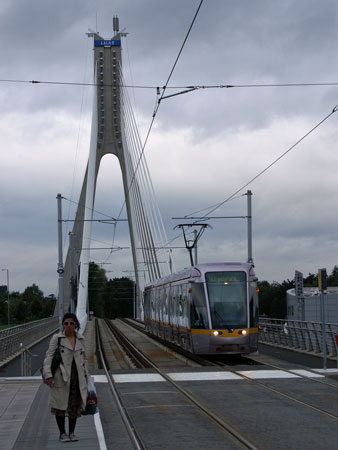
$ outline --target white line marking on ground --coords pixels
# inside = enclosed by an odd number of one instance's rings
[[[307,377],[312,378],[324,378],[324,376],[318,373],[316,373],[301,369],[296,369],[294,370],[290,370],[294,373],[298,375]]]
[[[320,373],[337,374],[338,374],[338,368],[330,368],[328,369],[311,369],[313,370]]]
[[[319,374],[302,369],[290,369],[290,373],[282,370],[263,370],[237,371],[237,374],[222,371],[210,372],[190,372],[168,373],[169,377],[176,381],[230,381],[244,379],[239,376],[241,375],[253,379],[279,379],[298,378],[301,376],[312,378],[316,378],[323,377],[322,373],[338,373],[338,369],[327,369],[326,371],[322,369],[312,369]],[[116,383],[133,383],[156,382],[165,382],[164,378],[158,374],[130,373],[132,374],[113,374],[112,377]],[[107,379],[105,375],[93,375],[95,383],[107,383]]]
[[[203,381],[208,380],[208,381],[213,380],[242,380],[244,379],[235,374],[227,372],[222,372],[208,372],[176,373],[169,373],[168,376],[176,381],[199,381],[199,380]]]
[[[98,411],[95,415],[94,413],[94,422],[96,429],[97,436],[99,443],[100,450],[107,450],[104,434],[101,421],[99,412]]]
[[[283,378],[299,378],[299,376],[295,374],[287,372],[280,370],[257,370],[253,371],[240,371],[236,372],[238,373],[252,379],[264,379]]]
[[[106,375],[92,375],[94,379],[94,383],[107,383],[108,381]]]
[[[161,382],[165,381],[163,377],[158,374],[114,374],[116,375],[112,375],[115,382],[118,383],[139,382]]]

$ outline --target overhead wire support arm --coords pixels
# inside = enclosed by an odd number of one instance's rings
[[[194,223],[192,224],[180,224],[174,227],[174,229],[178,228],[182,229],[186,248],[188,250],[190,258],[191,266],[195,265],[194,264],[192,253],[193,248],[195,248],[197,244],[198,241],[207,227],[213,228],[209,225],[204,223]],[[200,230],[194,235],[194,239],[192,240],[187,239],[186,232],[186,228],[190,228],[192,227],[200,227]]]
[[[63,222],[95,222],[111,224],[115,224],[118,222],[128,221],[128,219],[64,219]]]
[[[165,96],[162,96],[158,101],[159,104],[161,102],[161,100],[176,96],[191,92],[196,90],[200,88],[199,87],[195,87],[187,90],[181,91],[180,92]]]
[[[188,219],[186,218],[193,220],[203,220],[222,219],[226,219],[241,218],[245,219],[249,217],[247,216],[243,216],[243,215],[241,216],[211,216],[189,217],[172,217],[172,220],[179,220]],[[195,224],[194,224],[192,225],[197,225]]]

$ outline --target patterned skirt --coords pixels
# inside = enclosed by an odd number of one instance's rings
[[[82,401],[79,387],[78,374],[76,364],[74,358],[72,362],[71,373],[70,386],[68,404],[67,410],[62,410],[55,408],[51,408],[51,413],[55,415],[64,417],[68,416],[68,417],[73,419],[77,418],[81,416],[81,403]]]

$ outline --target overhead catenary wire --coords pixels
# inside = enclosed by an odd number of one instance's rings
[[[287,87],[323,87],[338,86],[338,82],[303,82],[281,83],[249,83],[243,84],[229,83],[210,85],[194,85],[194,84],[182,86],[170,86],[166,85],[162,86],[125,84],[100,84],[93,82],[74,82],[58,81],[30,80],[8,79],[0,79],[0,83],[12,83],[33,84],[38,85],[38,84],[74,86],[89,86],[112,87],[139,89],[161,90],[178,89],[186,89],[188,92],[199,89],[222,89],[255,88]],[[176,95],[181,93],[177,93]]]
[[[229,201],[235,197],[240,192],[247,187],[256,180],[273,166],[285,156],[312,133],[318,128],[334,114],[338,109],[338,103],[332,110],[332,111],[328,114],[313,127],[304,135],[290,147],[278,157],[251,179],[223,201],[217,204],[189,214],[183,217],[187,218],[202,211],[209,210],[204,216],[210,215],[216,210]]]
[[[102,215],[111,220],[116,221],[121,220],[123,219],[117,219],[111,216],[96,210],[93,208],[89,208],[84,205],[86,204],[80,204],[80,203],[67,198],[67,197],[62,196],[62,200],[63,199],[78,206],[80,206],[86,209],[89,209],[98,214]],[[124,219],[122,220],[126,220],[128,219]]]

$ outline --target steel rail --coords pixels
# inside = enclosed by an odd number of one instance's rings
[[[135,351],[136,347],[131,344],[131,343],[120,331],[110,320],[104,319],[106,324],[120,345],[128,351],[128,354],[131,359],[138,368],[153,368],[148,363],[148,362],[143,356],[142,352]]]
[[[338,389],[338,384],[332,384],[328,382],[315,378],[309,377],[306,376],[295,372],[295,369],[288,369],[277,366],[271,363],[259,363],[273,368],[275,369],[287,372],[291,374],[294,374],[302,378],[331,387],[334,389]],[[302,369],[305,370],[318,376],[318,372],[317,372],[311,368],[306,368]],[[256,361],[254,357],[249,356],[248,354],[246,357],[251,360]]]
[[[242,435],[234,429],[231,425],[227,424],[224,420],[219,417],[212,411],[208,407],[204,405],[196,398],[186,390],[179,385],[173,380],[164,372],[159,368],[145,355],[124,335],[123,339],[129,342],[129,347],[134,347],[133,351],[137,354],[144,360],[161,376],[168,382],[172,385],[183,395],[202,411],[208,417],[219,426],[224,430],[230,434],[235,438],[243,445],[247,448],[251,450],[260,450],[258,448]]]
[[[135,427],[124,405],[122,400],[119,395],[115,386],[113,379],[110,374],[107,366],[102,348],[101,341],[101,337],[98,322],[95,318],[96,338],[98,352],[101,363],[104,370],[111,390],[121,416],[130,437],[133,445],[136,450],[146,450],[146,448],[137,432]]]
[[[219,363],[218,366],[225,371],[228,371],[246,380],[254,383],[261,386],[266,389],[270,391],[278,394],[288,399],[321,413],[326,415],[338,421],[338,415],[329,412],[321,408],[312,405],[306,401],[300,400],[275,388],[266,385],[262,382],[256,379],[251,378],[236,371],[229,366],[224,363]],[[300,374],[299,375],[292,371],[287,369],[279,369],[286,372],[291,373],[307,380],[318,381],[313,379]]]
[[[250,378],[242,374],[231,368],[231,366],[221,362],[212,362],[206,359],[210,364],[218,367],[225,371],[230,372],[244,379],[255,383],[261,386],[266,389],[285,397],[293,401],[313,409],[334,419],[338,421],[338,416],[323,409],[312,405],[305,401],[300,400],[277,389],[267,386],[262,382],[256,379]],[[283,368],[278,367],[271,364],[263,364],[274,368],[297,376],[305,379],[309,381],[313,381],[319,383],[329,386],[335,389],[338,389],[338,385],[334,385],[317,379],[311,378],[301,374],[296,373],[291,370]],[[139,329],[142,333],[148,334],[142,330],[140,326],[132,324],[128,320],[128,324],[133,327]],[[198,357],[197,360],[203,361],[203,358]],[[181,350],[178,346],[176,350]],[[175,347],[175,344],[171,344]]]

